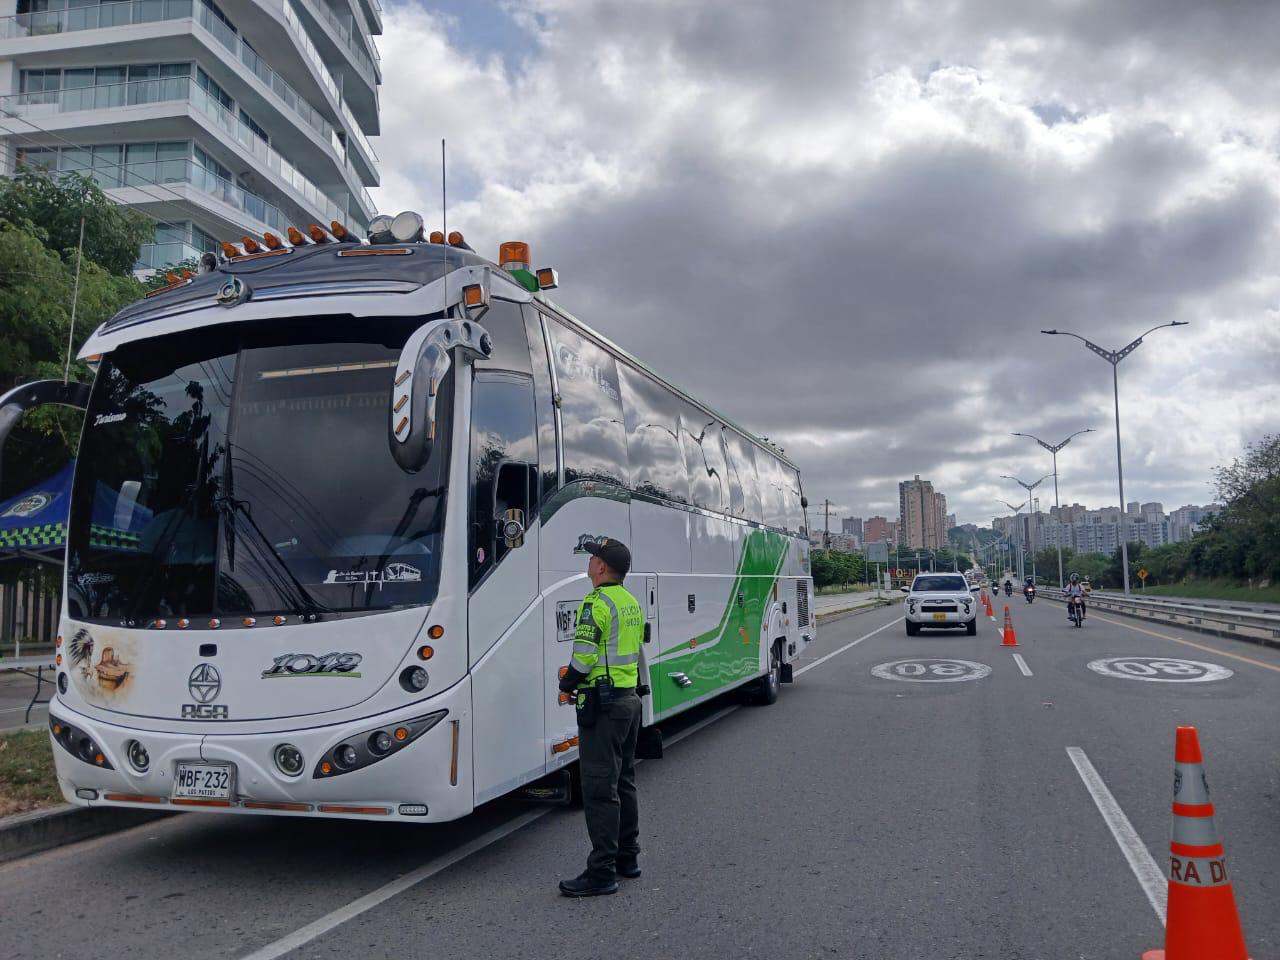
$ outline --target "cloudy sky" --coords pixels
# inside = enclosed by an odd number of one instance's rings
[[[1049,455],[1014,430],[1056,441],[1083,427],[1097,428],[1059,455],[1063,502],[1117,503],[1111,367],[1074,340],[1041,336],[1040,328],[1070,329],[1114,350],[1159,322],[1188,320],[1190,327],[1157,331],[1119,367],[1127,500],[1209,503],[1211,468],[1280,426],[1280,76],[1275,60],[1280,3],[1194,0],[934,2],[930,0],[696,0],[441,0],[384,8],[380,208],[417,210],[439,223],[439,138],[449,138],[450,224],[490,257],[504,238],[530,241],[536,263],[560,268],[560,303],[725,414],[781,443],[799,464],[811,505],[830,497],[834,514],[897,514],[897,481],[919,473],[947,495],[960,520],[987,523],[1022,491],[999,474],[1033,480],[1052,470]]]

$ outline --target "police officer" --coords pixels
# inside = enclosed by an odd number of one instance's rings
[[[640,603],[621,585],[632,564],[628,548],[616,539],[603,538],[583,546],[590,555],[587,572],[593,587],[584,599],[579,612],[572,657],[559,689],[576,697],[581,778],[587,828],[592,847],[585,872],[573,879],[559,882],[561,894],[578,898],[617,893],[617,876],[640,877],[638,801],[634,776],[634,759],[641,722],[641,705],[637,693],[640,651],[643,640],[644,616]]]

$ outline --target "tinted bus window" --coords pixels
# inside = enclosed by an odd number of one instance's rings
[[[491,302],[491,306],[477,322],[490,333],[493,347],[492,354],[487,359],[477,360],[475,364],[476,369],[505,369],[528,373],[530,369],[530,358],[524,322],[520,305],[512,302],[495,298]]]
[[[770,527],[786,528],[786,513],[780,465],[776,458],[759,447],[754,450],[762,504],[763,522]]]
[[[558,321],[552,320],[549,325],[553,356],[561,399],[561,413],[566,483],[582,480],[593,480],[625,485],[627,474],[626,438],[616,364],[612,355]]]
[[[472,409],[470,447],[470,585],[473,589],[487,573],[503,559],[508,550],[498,525],[508,510],[520,510],[527,525],[535,475],[536,451],[532,382],[526,377],[497,372],[477,371],[472,389]]]
[[[754,454],[755,446],[735,430],[724,430],[728,451],[728,466],[730,475],[731,491],[735,481],[740,484],[742,500],[741,512],[735,511],[735,515],[757,522],[762,522],[762,506]]]
[[[681,428],[680,432],[693,502],[699,507],[719,512],[729,512],[727,472],[720,440],[721,425],[718,420],[693,405],[682,402]]]
[[[543,335],[539,311],[530,306],[525,306],[523,310],[530,360],[534,381],[538,455],[541,477],[541,492],[539,502],[550,496],[558,486],[558,473],[553,396],[548,356]]]
[[[779,463],[783,492],[786,527],[791,533],[805,534],[805,520],[804,513],[801,503],[801,493],[798,473],[788,466]]]
[[[624,364],[619,364],[619,373],[622,383],[622,396],[627,438],[631,488],[637,492],[683,503],[690,502],[689,485],[679,438],[679,420],[682,403],[670,390]]]

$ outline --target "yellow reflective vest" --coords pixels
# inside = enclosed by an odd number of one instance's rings
[[[591,591],[584,599],[579,611],[572,656],[570,663],[575,670],[588,674],[582,686],[592,686],[598,677],[608,675],[616,688],[635,688],[638,683],[639,660],[644,628],[644,613],[637,599],[619,584],[605,584]]]

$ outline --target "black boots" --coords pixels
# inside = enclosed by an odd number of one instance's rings
[[[618,890],[618,884],[615,878],[603,879],[593,876],[585,871],[573,879],[561,881],[559,885],[560,892],[565,896],[576,897],[588,897],[615,894]]]

